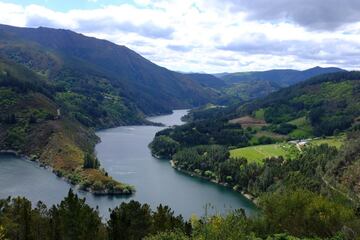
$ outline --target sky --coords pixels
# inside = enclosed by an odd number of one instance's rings
[[[90,36],[108,40],[120,45],[125,45],[155,63],[176,71],[218,73],[292,68],[301,70],[316,66],[328,67],[333,66],[353,70],[359,70],[360,58],[360,0],[166,0],[22,0],[0,0],[0,23],[22,27],[46,27],[68,29]]]

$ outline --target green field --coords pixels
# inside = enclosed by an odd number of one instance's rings
[[[294,144],[280,143],[282,144],[275,144],[263,145],[253,146],[241,148],[230,150],[230,157],[244,157],[250,162],[262,163],[264,159],[271,157],[282,156],[286,157],[291,156],[289,157],[295,156],[298,151]],[[316,145],[327,144],[334,147],[339,148],[343,145],[344,141],[344,136],[338,136],[336,137],[330,137],[322,139],[315,139],[310,141],[310,145]]]
[[[309,120],[304,117],[303,117],[296,119],[289,122],[287,123],[297,126],[297,129],[296,129],[289,134],[290,137],[294,139],[304,139],[313,136],[313,130]]]
[[[343,145],[344,141],[344,136],[339,136],[337,137],[330,137],[322,139],[315,139],[310,141],[310,144],[315,145],[328,144],[329,146],[333,146],[337,148],[339,148]]]
[[[280,156],[285,156],[289,154],[291,146],[288,144],[271,144],[267,145],[264,145],[254,146],[242,148],[235,149],[230,151],[230,156],[233,157],[244,157],[250,162],[262,163],[263,159],[271,157]]]

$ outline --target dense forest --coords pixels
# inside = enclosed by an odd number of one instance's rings
[[[165,158],[172,159],[179,169],[192,172],[215,181],[225,183],[237,189],[250,192],[255,195],[265,192],[278,186],[304,184],[312,185],[311,190],[319,191],[323,183],[322,176],[333,176],[345,171],[350,172],[339,165],[330,171],[330,165],[346,155],[345,151],[357,151],[353,144],[356,133],[359,128],[357,118],[360,114],[358,105],[360,98],[358,88],[360,76],[358,72],[341,72],[317,77],[270,95],[266,98],[228,107],[215,107],[193,110],[186,118],[187,124],[158,132],[150,146],[154,155]],[[260,145],[300,138],[304,136],[310,137],[339,134],[344,131],[348,131],[348,139],[345,144],[346,148],[339,150],[331,147],[319,146],[309,146],[300,154],[294,154],[291,161],[285,156],[265,160],[262,164],[250,162],[243,158],[235,158],[226,153],[229,149],[243,147],[251,145]],[[352,193],[360,194],[354,173],[347,177],[337,177],[337,181],[343,182]],[[297,121],[305,124],[308,132],[304,134],[305,128],[296,125]],[[309,162],[312,169],[306,169],[305,163]],[[349,164],[351,160],[346,160],[344,164]],[[353,168],[358,169],[356,163]],[[321,171],[315,174],[314,170]]]
[[[171,159],[174,167],[179,170],[232,188],[248,195],[257,203],[260,208],[263,227],[272,233],[285,233],[299,237],[325,237],[325,235],[311,234],[320,229],[328,233],[327,237],[345,237],[340,235],[346,233],[350,239],[358,237],[360,196],[359,179],[358,175],[360,159],[360,135],[358,122],[360,97],[358,89],[360,76],[358,72],[342,72],[317,77],[272,94],[265,98],[226,107],[210,106],[193,110],[184,118],[189,123],[158,132],[150,146],[154,155],[163,158]],[[341,146],[333,146],[328,144],[306,145],[298,149],[293,147],[291,154],[266,158],[261,161],[250,161],[245,157],[237,157],[230,153],[233,148],[242,149],[247,146],[260,146],[273,143],[286,143],[290,140],[299,140],[305,138],[328,139],[323,136],[333,136],[332,139],[343,139]],[[327,227],[321,223],[312,222],[318,213],[328,215],[324,212],[339,211],[336,218],[340,219],[351,212],[337,207],[353,209],[354,221],[341,227],[341,234],[336,236],[335,225]],[[322,208],[314,211],[309,209],[315,206]],[[272,225],[265,225],[268,220],[272,221]],[[309,213],[312,219],[306,219]],[[319,219],[330,219],[324,216]],[[252,219],[251,223],[259,223]],[[241,226],[249,226],[243,222]],[[274,219],[266,220],[267,216]]]
[[[265,71],[241,72],[220,74],[219,78],[227,85],[221,89],[228,95],[238,99],[247,100],[264,97],[280,89],[294,85],[315,76],[330,73],[345,71],[339,68],[333,68],[331,67],[327,68],[315,67],[303,71],[288,69],[277,69]]]
[[[85,199],[80,198],[70,190],[68,196],[60,203],[49,208],[40,201],[34,208],[26,198],[11,198],[0,200],[0,240],[19,240],[54,239],[63,240],[72,239],[85,240],[89,239],[130,240],[148,239],[146,240],[226,239],[232,240],[243,239],[354,239],[359,236],[360,222],[359,211],[339,199],[332,200],[313,192],[299,188],[295,190],[283,190],[275,193],[265,194],[258,203],[261,208],[261,214],[253,216],[246,216],[243,210],[235,210],[226,216],[219,215],[198,217],[194,216],[186,222],[181,216],[176,216],[168,206],[159,205],[155,210],[151,210],[149,206],[135,201],[124,203],[111,210],[109,219],[102,219],[97,210],[90,207],[85,203]]]
[[[19,64],[40,75],[56,85],[56,97],[77,113],[76,118],[87,126],[101,128],[121,125],[146,123],[144,116],[171,112],[172,109],[198,106],[212,101],[219,97],[218,93],[208,88],[203,87],[186,75],[168,70],[155,64],[128,48],[107,41],[85,36],[68,30],[45,28],[21,28],[4,25],[0,25],[0,58],[9,61]]]
[[[224,145],[228,147],[240,147],[278,142],[286,140],[336,135],[350,128],[357,128],[358,121],[360,96],[359,87],[359,72],[340,72],[316,77],[294,86],[279,91],[264,98],[243,103],[231,105],[227,107],[211,107],[194,110],[185,118],[189,123],[172,129],[167,129],[157,133],[156,137],[166,136],[176,141],[181,148],[198,145],[217,144]],[[154,154],[158,155],[159,148],[154,144],[160,141],[155,141],[152,148]]]

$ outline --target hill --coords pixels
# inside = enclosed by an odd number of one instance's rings
[[[77,119],[87,126],[94,126],[98,128],[128,124],[145,123],[143,116],[163,113],[167,113],[176,108],[187,108],[207,103],[217,98],[218,94],[211,90],[205,88],[185,75],[168,70],[153,63],[126,47],[117,45],[107,41],[89,37],[71,31],[46,28],[22,28],[0,25],[0,57],[20,64],[56,83],[58,90],[57,97],[63,99],[65,103],[72,102],[74,107],[78,110]]]
[[[216,89],[218,89],[227,86],[227,84],[221,79],[215,76],[210,74],[198,73],[189,73],[185,75],[187,76],[195,81],[205,87],[210,87]]]
[[[32,160],[36,160],[47,166],[51,166],[54,172],[59,176],[65,178],[74,184],[78,184],[85,190],[89,190],[96,193],[117,194],[130,194],[133,188],[115,181],[105,173],[105,171],[99,169],[99,165],[97,160],[93,154],[94,147],[98,140],[94,132],[71,117],[73,113],[71,110],[61,113],[59,109],[63,102],[56,98],[56,86],[42,77],[36,74],[24,67],[13,63],[0,60],[0,150],[13,150],[18,154],[29,156]],[[86,165],[86,161],[92,163]]]
[[[114,181],[99,165],[94,153],[94,147],[98,140],[94,132],[95,129],[131,124],[153,124],[145,119],[145,115],[150,115],[170,112],[173,108],[186,108],[204,104],[216,98],[220,95],[209,88],[205,88],[185,75],[171,71],[156,65],[124,46],[120,46],[107,41],[89,37],[71,31],[46,28],[22,28],[0,25],[0,150],[14,150],[17,154],[26,155],[52,168],[54,172],[86,190],[101,194],[130,194],[134,191],[130,186]]]
[[[287,188],[294,189],[298,188],[325,193],[335,199],[341,199],[351,204],[358,204],[360,197],[359,165],[360,113],[360,72],[343,72],[321,75],[292,86],[277,91],[264,98],[226,107],[193,110],[186,119],[190,120],[187,124],[158,132],[150,146],[154,155],[171,159],[174,167],[182,171],[232,187],[236,190],[250,193],[255,196],[260,196],[266,192],[283,191]],[[309,139],[302,141],[297,141],[305,138]]]
[[[317,136],[337,134],[335,132],[343,131],[357,124],[357,120],[360,114],[358,106],[360,99],[360,94],[359,90],[360,82],[360,72],[338,72],[340,73],[327,74],[316,77],[288,88],[283,89],[270,95],[264,99],[256,100],[238,107],[237,111],[237,115],[245,115],[249,114],[255,116],[258,111],[262,112],[262,118],[268,123],[274,125],[279,125],[287,123],[291,125],[302,124],[295,120],[306,119],[313,129],[313,134]]]
[[[229,95],[239,97],[244,100],[248,100],[260,97],[263,97],[282,88],[290,86],[301,82],[312,77],[323,74],[344,71],[343,69],[330,67],[328,68],[315,67],[302,71],[289,69],[261,71],[249,72],[243,72],[224,74],[220,77],[224,82],[230,86],[224,89],[224,92]]]

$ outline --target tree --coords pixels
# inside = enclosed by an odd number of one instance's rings
[[[179,147],[179,143],[171,138],[167,136],[157,136],[150,145],[152,152],[152,154],[159,157],[164,158],[170,159],[173,155],[177,151]]]
[[[111,211],[107,229],[110,240],[134,240],[141,239],[148,235],[151,231],[152,223],[152,218],[150,208],[147,204],[142,205],[136,201],[132,200],[128,203],[123,203]]]
[[[70,189],[67,197],[57,206],[52,208],[51,212],[52,222],[52,229],[54,229],[53,236],[61,236],[60,240],[61,239],[83,240],[92,239],[103,239],[101,228],[102,228],[101,218],[99,216],[97,211],[93,209],[85,203],[85,199],[81,199]]]
[[[298,189],[300,190],[273,193],[261,199],[260,204],[263,211],[263,217],[269,230],[271,228],[272,233],[287,232],[298,237],[308,236],[315,237],[329,237],[333,236],[342,229],[348,221],[354,218],[354,213],[350,208],[334,202],[320,195],[318,195],[309,191]]]
[[[176,217],[175,218],[174,213],[168,206],[164,206],[161,204],[157,207],[157,211],[153,213],[153,231],[154,233],[167,231],[168,230],[180,229],[184,229],[184,223],[183,219],[181,215]]]
[[[97,158],[92,156],[91,154],[87,153],[86,153],[84,157],[84,162],[83,167],[85,168],[98,169],[100,165],[100,164]]]

